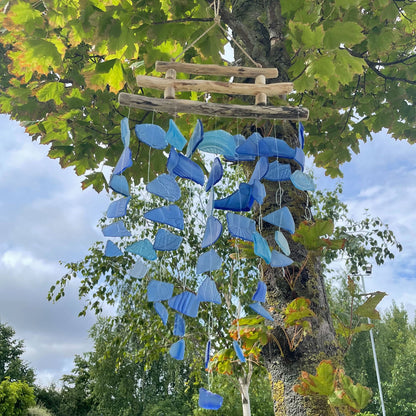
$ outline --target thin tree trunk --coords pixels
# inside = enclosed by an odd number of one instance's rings
[[[252,364],[249,360],[248,365],[248,369],[247,373],[244,374],[244,376],[238,378],[239,385],[239,389],[241,396],[242,404],[243,416],[251,416],[250,398],[249,394],[249,390],[251,379],[252,373],[253,371]]]

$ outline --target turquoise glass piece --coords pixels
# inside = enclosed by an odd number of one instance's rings
[[[254,232],[253,234],[254,246],[254,253],[258,256],[264,259],[267,264],[270,264],[271,258],[271,252],[267,242],[258,232]]]
[[[172,233],[165,229],[159,229],[156,235],[155,240],[153,247],[155,250],[164,251],[172,251],[178,249],[182,241],[182,237]]]
[[[163,304],[159,302],[155,302],[153,305],[155,310],[160,317],[164,325],[166,326],[168,318],[168,312],[166,308]]]
[[[127,198],[122,198],[114,201],[110,204],[105,215],[109,218],[117,218],[125,216],[127,211],[127,206],[131,198],[132,197],[125,197]]]
[[[238,342],[234,340],[233,342],[233,346],[234,350],[235,351],[237,356],[240,361],[240,362],[245,363],[246,361],[246,359],[242,350]]]
[[[255,293],[252,298],[253,301],[261,302],[265,302],[266,298],[267,289],[266,285],[263,281],[259,281],[258,284],[257,289]]]
[[[122,119],[120,124],[121,130],[121,138],[125,148],[129,147],[130,141],[130,136],[129,119],[126,117]]]
[[[114,169],[113,174],[114,175],[119,175],[125,171],[125,170],[133,165],[132,158],[131,150],[128,148],[124,148],[124,149]]]
[[[178,313],[176,313],[175,316],[173,332],[173,335],[182,337],[183,336],[185,335],[185,321],[183,317]]]
[[[128,271],[128,274],[133,277],[138,279],[142,279],[147,274],[148,270],[148,266],[140,259],[138,259],[134,265],[133,268]]]
[[[197,262],[196,271],[197,274],[201,274],[207,272],[218,270],[221,266],[223,261],[219,255],[218,255],[214,249],[212,249],[200,255]]]
[[[292,234],[295,232],[295,224],[292,215],[287,207],[282,207],[284,208],[279,209],[265,216],[263,220],[276,226],[284,229],[288,231]]]
[[[201,246],[203,248],[205,248],[215,243],[221,235],[222,231],[222,225],[220,221],[211,215],[207,218],[207,221],[206,226]]]
[[[206,277],[200,286],[198,290],[197,297],[200,302],[210,302],[218,304],[221,304],[221,297],[218,291],[215,283],[210,277]]]
[[[275,161],[271,163],[270,162],[268,171],[264,177],[265,180],[274,181],[287,181],[290,179],[291,173],[291,169],[289,164],[282,164],[277,161]]]
[[[270,265],[272,267],[286,267],[293,263],[293,260],[291,259],[285,255],[273,249],[272,253]]]
[[[199,395],[198,406],[205,409],[210,410],[218,410],[222,405],[223,401],[223,397],[217,394],[211,392],[203,388],[199,388]]]
[[[208,180],[206,186],[205,190],[208,192],[211,188],[213,186],[220,181],[223,175],[223,168],[219,158],[216,157],[214,160]]]
[[[193,154],[203,139],[203,133],[204,135],[203,126],[201,120],[198,119],[190,139],[188,143],[186,154],[186,157],[190,158]]]
[[[276,231],[275,234],[275,240],[277,244],[285,255],[289,256],[290,254],[290,249],[287,240],[284,235],[281,231]]]
[[[191,180],[202,186],[205,179],[204,174],[200,166],[192,160],[181,154],[176,152],[176,151],[172,146],[169,156],[167,164],[167,168],[170,173],[181,177],[187,179]]]
[[[256,302],[251,304],[248,306],[258,314],[266,319],[273,321],[274,320],[270,313],[260,304],[260,303]]]
[[[105,251],[105,256],[110,257],[117,257],[122,255],[123,254],[119,247],[110,240],[108,240],[106,244]]]
[[[206,346],[205,350],[204,365],[205,369],[207,369],[209,364],[210,358],[211,340],[208,340]]]
[[[166,134],[166,141],[178,150],[180,151],[183,149],[187,142],[185,138],[180,131],[173,120],[171,118],[169,121],[169,128]]]
[[[173,284],[166,282],[154,280],[153,279],[149,281],[147,288],[147,298],[149,302],[159,302],[165,300],[171,299],[172,297],[174,286]]]
[[[304,147],[305,142],[304,131],[304,127],[302,123],[303,122],[299,122],[298,127],[298,136],[301,149],[305,148]]]
[[[133,253],[138,255],[145,259],[150,260],[152,261],[157,259],[157,255],[155,250],[153,247],[152,243],[146,238],[146,239],[135,242],[127,247],[126,247],[125,251]]]
[[[214,131],[204,132],[203,139],[198,146],[199,150],[204,152],[223,155],[227,155],[234,156],[236,148],[235,143],[233,136],[229,133],[223,130],[216,130]]]
[[[258,180],[255,180],[252,186],[252,199],[253,199],[258,202],[259,205],[262,205],[266,194],[265,186]]]
[[[259,156],[259,141],[263,138],[260,134],[256,132],[251,135],[241,144],[236,148],[236,153],[239,155],[255,156]]]
[[[183,213],[181,209],[176,205],[172,205],[168,206],[165,206],[153,209],[149,211],[144,214],[144,218],[156,222],[168,225],[183,230],[184,228],[184,224]]]
[[[316,187],[315,183],[314,183],[312,178],[308,175],[304,174],[301,170],[297,170],[291,175],[290,179],[293,185],[298,189],[304,191],[314,191]]]
[[[131,236],[131,235],[130,231],[125,228],[124,223],[122,220],[120,220],[107,226],[102,229],[103,235],[107,237],[120,237]]]
[[[187,316],[195,318],[198,314],[199,302],[196,295],[190,292],[186,291],[178,295],[173,297],[174,298],[169,299],[168,304],[171,308]]]
[[[297,147],[295,150],[294,160],[300,165],[302,171],[304,170],[305,160],[305,155],[302,149]]]
[[[172,202],[174,202],[181,198],[181,192],[180,188],[175,179],[172,175],[168,174],[161,174],[152,181],[146,185],[146,190],[151,193]]]
[[[211,188],[208,199],[206,208],[206,212],[207,216],[211,216],[213,212],[215,195],[214,192],[214,188]]]
[[[232,213],[227,213],[226,217],[227,219],[227,223],[229,232],[233,237],[248,241],[253,241],[253,234],[256,230],[256,225],[255,221],[249,218]]]
[[[112,175],[110,179],[109,186],[113,191],[119,194],[126,196],[126,197],[130,195],[129,188],[129,186],[127,180],[124,176],[120,175]]]
[[[254,183],[255,180],[260,180],[266,175],[269,168],[269,164],[267,158],[265,157],[260,157],[256,164],[255,168],[248,183],[250,184],[250,185]]]
[[[172,344],[172,346],[170,348],[169,353],[171,356],[173,358],[177,360],[183,360],[185,351],[185,341],[186,340],[182,339]]]
[[[163,149],[167,146],[166,135],[165,131],[159,126],[152,124],[141,124],[135,126],[135,132],[138,139],[142,142],[153,148],[158,149]]]
[[[214,208],[217,209],[233,211],[249,211],[251,208],[253,203],[252,194],[252,186],[248,184],[244,183],[240,183],[239,190],[225,198],[214,201]]]

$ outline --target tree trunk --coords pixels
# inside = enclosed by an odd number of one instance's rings
[[[252,372],[253,372],[252,363],[249,361],[247,365],[248,367],[248,371],[242,376],[238,378],[239,385],[239,389],[241,396],[243,415],[244,416],[251,416],[250,398],[249,393],[249,389],[251,380]]]

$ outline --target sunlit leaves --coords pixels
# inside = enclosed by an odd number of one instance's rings
[[[379,292],[371,293],[367,300],[356,309],[355,313],[360,316],[365,317],[372,319],[380,319],[380,314],[375,308],[382,300],[387,294],[384,292],[377,291]]]
[[[54,100],[57,105],[62,104],[62,95],[65,88],[63,83],[55,82],[50,82],[45,85],[39,89],[36,94],[37,99],[41,102],[45,102],[49,100]]]

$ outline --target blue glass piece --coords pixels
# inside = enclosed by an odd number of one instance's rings
[[[285,255],[290,255],[290,249],[287,240],[281,231],[276,231],[275,234],[275,240],[277,244]]]
[[[257,201],[259,205],[262,205],[266,194],[265,186],[258,180],[255,180],[252,186],[252,198],[256,201]]]
[[[155,240],[153,247],[155,250],[166,251],[170,251],[178,249],[182,241],[182,237],[172,233],[165,229],[159,229],[156,235]]]
[[[119,175],[125,171],[125,170],[133,165],[132,158],[131,150],[128,148],[124,148],[124,149],[117,163],[115,169],[114,167],[113,175]]]
[[[299,122],[298,129],[298,136],[301,149],[305,148],[304,147],[305,142],[304,131],[304,127],[302,123],[303,122]]]
[[[214,160],[208,180],[206,186],[205,190],[208,192],[211,188],[213,186],[220,181],[223,175],[223,168],[219,158],[217,156]]]
[[[249,241],[253,241],[253,234],[256,230],[256,225],[255,221],[249,218],[232,213],[227,213],[226,218],[227,216],[227,221],[229,233],[234,237],[239,238],[243,240]]]
[[[284,229],[288,231],[292,234],[295,232],[295,224],[292,215],[287,207],[282,207],[284,208],[279,209],[265,216],[263,220],[276,226]]]
[[[135,132],[138,139],[142,142],[153,148],[158,149],[163,149],[167,146],[166,135],[165,131],[159,126],[152,124],[141,124],[135,126]]]
[[[168,206],[165,206],[153,209],[145,213],[144,216],[145,218],[154,222],[170,225],[181,230],[185,229],[184,228],[184,224],[183,213],[181,209],[176,205],[172,205]]]
[[[263,281],[259,281],[258,284],[257,289],[255,293],[252,298],[253,301],[261,302],[265,302],[267,289],[266,285]]]
[[[186,154],[186,157],[190,158],[193,154],[203,139],[203,133],[204,135],[203,126],[201,120],[198,119],[190,139],[188,143]]]
[[[250,136],[241,144],[236,148],[236,151],[237,155],[259,156],[259,142],[262,137],[258,132],[254,133]]]
[[[148,283],[147,290],[147,298],[149,302],[157,302],[165,300],[171,299],[172,297],[174,286],[173,284],[166,282],[154,280],[153,279]]]
[[[178,150],[180,151],[183,149],[187,142],[185,138],[180,131],[172,119],[170,119],[169,122],[169,128],[166,134],[166,141]]]
[[[124,176],[120,175],[112,175],[110,179],[109,186],[113,191],[120,194],[126,196],[130,196],[129,187],[127,180]]]
[[[207,272],[216,270],[220,268],[222,264],[223,260],[221,258],[216,252],[213,248],[211,250],[200,255],[197,262],[196,271],[197,274],[201,274]]]
[[[102,229],[103,235],[107,237],[118,237],[131,236],[131,235],[130,231],[126,229],[122,220],[120,220],[107,226]]]
[[[174,298],[169,299],[168,304],[171,308],[187,316],[195,318],[198,314],[199,302],[197,296],[190,292],[186,291],[178,295],[173,297]]]
[[[271,315],[260,303],[256,302],[251,304],[248,306],[258,314],[266,319],[273,321],[274,321],[273,317]]]
[[[151,193],[167,200],[173,202],[177,201],[181,196],[181,192],[180,188],[175,179],[172,175],[168,174],[161,174],[152,181],[146,185],[146,190]]]
[[[173,358],[177,360],[183,360],[185,351],[185,341],[186,340],[182,339],[172,344],[172,346],[170,348],[169,353],[171,356]]]
[[[169,172],[175,175],[179,176],[183,178],[192,180],[202,186],[204,183],[204,174],[200,166],[192,160],[181,154],[176,152],[172,146],[169,156],[167,164],[167,168]]]
[[[254,253],[258,256],[264,259],[267,264],[269,264],[271,260],[271,252],[267,242],[258,232],[254,232],[253,234],[254,246]]]
[[[294,159],[295,155],[295,149],[291,148],[284,140],[278,139],[273,139],[277,141],[275,142],[278,147],[278,154],[279,158],[281,158]]]
[[[215,197],[214,192],[214,188],[211,188],[208,199],[206,208],[206,212],[207,216],[211,216],[213,212],[214,204],[214,199]]]
[[[123,254],[119,247],[110,240],[108,240],[106,244],[105,251],[105,256],[110,257],[117,257],[122,255]]]
[[[254,180],[260,180],[266,175],[269,168],[269,164],[267,158],[265,157],[260,157],[260,158],[257,162],[254,170],[248,183],[250,184],[250,185],[254,183]]]
[[[251,185],[242,182],[239,186],[239,190],[225,198],[214,201],[214,208],[217,209],[233,211],[249,211],[251,208],[253,203],[252,194],[252,189]]]
[[[272,267],[284,267],[288,266],[293,263],[293,260],[288,257],[285,255],[273,249],[272,253],[270,265]]]
[[[271,137],[265,137],[259,141],[259,154],[260,156],[269,157],[278,157],[280,156],[279,151],[279,143],[278,139]]]
[[[298,189],[304,191],[314,191],[316,187],[316,186],[311,177],[305,174],[301,171],[297,170],[291,175],[290,179],[294,186]]]
[[[222,231],[222,225],[220,221],[211,215],[207,218],[207,221],[206,226],[201,246],[203,248],[205,248],[215,243],[221,235]]]
[[[253,161],[256,159],[256,155],[248,154],[249,155],[244,154],[240,154],[236,151],[234,155],[225,155],[224,158],[229,161],[233,162],[246,161]],[[246,140],[244,136],[240,134],[238,134],[233,136],[234,138],[236,149],[240,146],[246,142]]]
[[[207,369],[209,364],[210,358],[211,340],[208,340],[206,345],[204,361],[204,365],[205,369]]]
[[[291,173],[291,169],[289,164],[282,164],[277,161],[275,161],[271,163],[270,162],[268,171],[264,177],[265,180],[274,181],[286,181],[290,179]]]
[[[301,170],[303,171],[304,170],[305,160],[305,155],[302,149],[297,147],[295,150],[294,160],[301,166]]]
[[[218,304],[221,304],[221,297],[218,291],[215,283],[210,277],[206,277],[200,286],[198,290],[197,297],[200,302],[210,302]]]
[[[205,409],[212,410],[218,410],[222,405],[223,401],[223,397],[217,394],[211,392],[203,388],[199,388],[199,395],[198,406]]]
[[[205,132],[202,140],[198,147],[199,150],[204,152],[216,154],[227,155],[234,156],[236,148],[234,138],[231,134],[223,130],[216,130],[214,131]]]
[[[155,250],[152,244],[147,238],[143,240],[140,240],[126,247],[125,251],[130,252],[134,254],[136,254],[148,260],[152,261],[157,259],[157,255]]]
[[[153,305],[155,310],[160,317],[164,325],[168,324],[167,323],[168,317],[168,312],[166,308],[163,304],[159,302],[155,302]]]
[[[127,206],[131,198],[132,197],[126,197],[128,198],[123,198],[113,201],[109,206],[107,210],[106,216],[109,218],[117,218],[125,216],[127,211]]]
[[[175,316],[173,332],[173,335],[182,337],[183,336],[185,335],[185,321],[182,316],[178,313],[176,313]]]
[[[125,148],[129,147],[130,141],[130,136],[129,119],[126,117],[121,120],[120,128],[121,126],[121,138]]]
[[[133,268],[128,271],[128,274],[133,277],[138,279],[142,279],[146,275],[148,270],[148,266],[140,259],[139,258],[135,264],[134,264]]]
[[[233,136],[236,147],[240,146],[241,144],[245,143],[246,139],[242,134],[237,134]]]
[[[240,362],[245,363],[246,361],[246,357],[245,359],[244,354],[238,342],[234,340],[233,342],[233,346],[234,350],[235,351],[237,356],[240,361]]]

